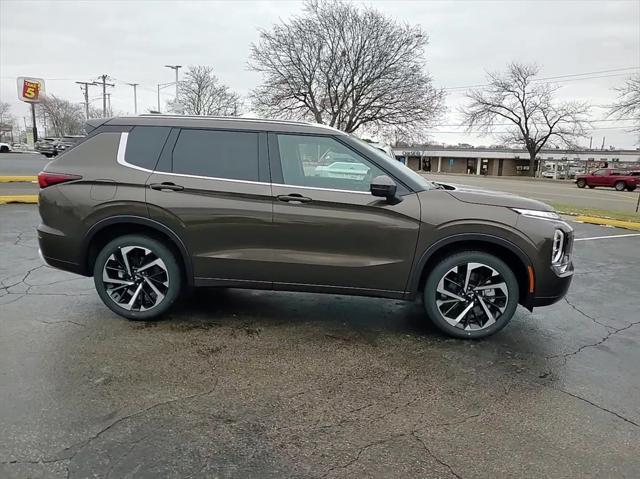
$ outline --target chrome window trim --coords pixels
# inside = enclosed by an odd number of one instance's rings
[[[366,192],[354,190],[335,189],[331,188],[312,187],[308,186],[291,185],[287,184],[276,183],[272,183],[273,186],[286,187],[300,189],[305,189],[325,191],[335,192],[350,193],[355,193],[360,194],[371,195],[371,192]]]
[[[346,190],[304,186],[292,185],[277,183],[264,182],[245,180],[223,178],[195,175],[167,172],[156,170],[150,170],[127,162],[125,156],[127,143],[129,132],[122,132],[121,135],[117,155],[117,163],[123,166],[150,173],[151,174],[156,173],[171,176],[192,178],[237,183],[275,186],[334,192],[353,193],[371,195],[371,193],[367,192],[352,190]]]

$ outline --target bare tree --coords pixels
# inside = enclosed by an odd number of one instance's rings
[[[432,86],[432,80],[425,70],[424,51],[429,39],[420,27],[401,24],[370,7],[360,7],[338,0],[307,0],[303,15],[274,26],[271,31],[261,30],[259,42],[251,45],[249,68],[262,74],[262,84],[251,93],[254,107],[260,114],[291,119],[307,119],[332,126],[351,133],[361,128],[371,130],[389,126],[407,131],[418,131],[427,127],[443,109],[443,93]]]
[[[9,103],[0,101],[0,125],[13,125],[15,119],[11,112],[11,107]]]
[[[628,78],[623,86],[614,88],[618,95],[617,100],[610,106],[609,115],[617,119],[630,118],[635,121],[630,131],[640,132],[640,73],[636,73]]]
[[[585,136],[585,130],[588,125],[587,117],[591,106],[582,102],[559,102],[553,98],[559,86],[535,80],[540,68],[536,65],[510,63],[506,72],[501,74],[493,73],[488,74],[488,85],[470,90],[466,93],[468,104],[461,108],[463,123],[467,125],[467,130],[478,130],[484,134],[496,133],[504,145],[523,145],[530,155],[529,172],[530,176],[535,176],[535,158],[543,147],[562,144],[570,147],[574,146],[577,139]]]
[[[82,133],[83,127],[85,121],[84,106],[80,103],[72,103],[67,100],[52,95],[48,95],[43,99],[39,105],[39,115],[42,119],[46,114],[46,120],[50,127],[49,131],[51,136],[61,136]]]
[[[221,83],[213,73],[213,69],[208,66],[190,66],[186,72],[183,79],[179,84],[177,101],[168,103],[169,110],[179,114],[222,116],[238,116],[241,112],[241,105],[240,96],[231,90],[228,86]]]

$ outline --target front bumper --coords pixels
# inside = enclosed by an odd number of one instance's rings
[[[573,269],[571,273],[565,276],[557,277],[552,287],[548,288],[548,290],[553,290],[555,294],[548,296],[534,296],[530,302],[530,308],[550,305],[562,300],[566,294],[573,278]]]

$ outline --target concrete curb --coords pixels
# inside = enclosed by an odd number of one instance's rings
[[[640,222],[636,222],[616,220],[612,219],[588,216],[578,216],[574,219],[580,222],[614,227],[627,229],[640,231]]]
[[[4,196],[0,196],[0,205],[3,205],[13,203],[34,204],[38,204],[38,195],[8,195]]]
[[[0,183],[21,182],[37,182],[37,176],[0,176]]]

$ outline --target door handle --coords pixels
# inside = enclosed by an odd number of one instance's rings
[[[149,185],[150,188],[155,190],[162,191],[166,190],[173,191],[180,191],[184,189],[184,187],[170,182],[165,182],[161,183],[154,183]]]
[[[278,195],[277,198],[279,201],[288,202],[303,203],[307,203],[312,201],[312,199],[308,197],[305,197],[297,193],[291,193],[293,194],[285,195]]]

